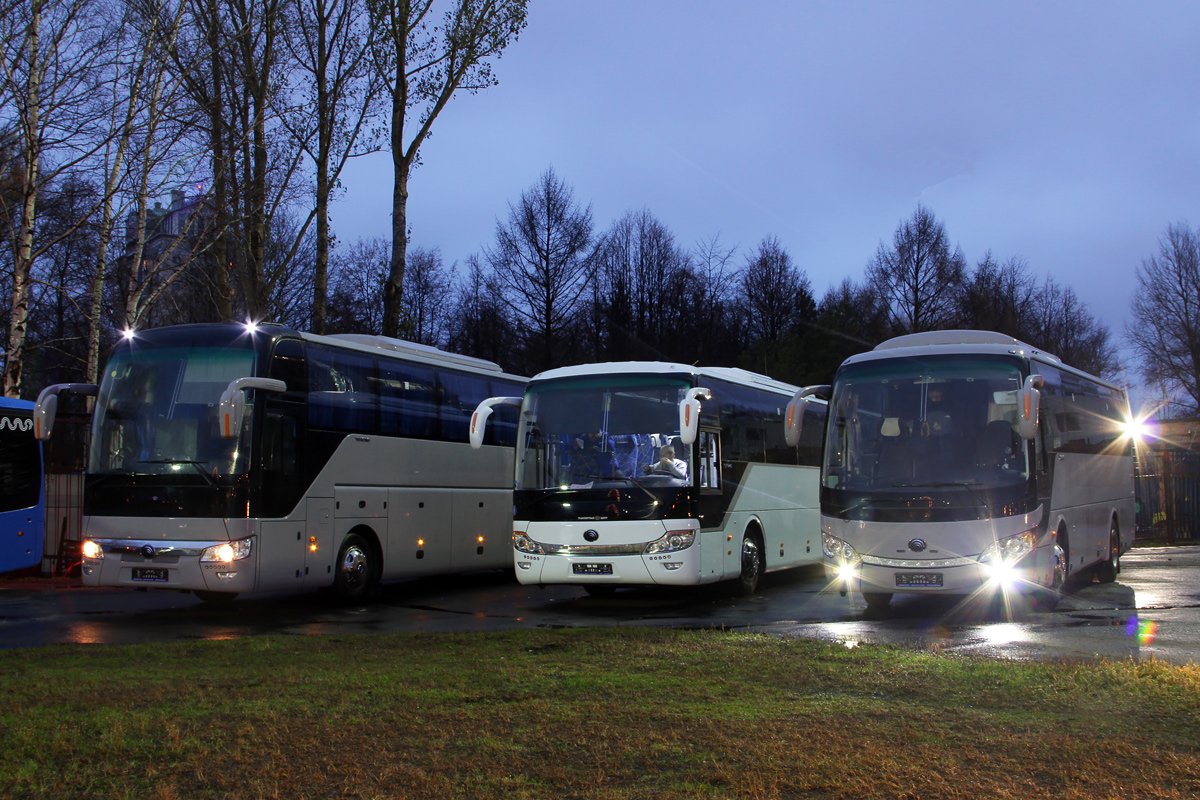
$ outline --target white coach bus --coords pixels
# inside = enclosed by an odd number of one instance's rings
[[[674,363],[626,362],[567,367],[548,371],[532,378],[523,397],[492,398],[480,405],[471,431],[476,439],[486,434],[489,411],[506,404],[520,406],[514,490],[513,555],[518,579],[524,584],[576,584],[593,594],[605,594],[622,585],[691,585],[734,579],[742,593],[754,592],[763,573],[820,561],[818,479],[825,406],[813,403],[807,407],[806,438],[791,447],[784,441],[783,412],[796,387],[738,369],[693,367]]]
[[[900,336],[843,362],[832,385],[814,393],[831,398],[821,482],[822,538],[827,570],[844,590],[862,592],[869,607],[886,607],[895,592],[1003,596],[1022,589],[1053,608],[1066,581],[1085,578],[1113,582],[1134,536],[1134,480],[1129,403],[1121,388],[1063,364],[1060,359],[1007,336],[990,332],[957,330]],[[808,400],[798,396],[792,411],[801,410]]]
[[[471,412],[486,396],[523,390],[525,379],[503,374],[495,364],[397,340],[363,335],[318,336],[275,325],[210,324],[166,327],[130,334],[113,349],[100,385],[66,384],[45,388],[34,411],[38,437],[49,437],[60,391],[96,395],[85,481],[82,579],[85,585],[151,587],[191,591],[206,601],[223,601],[245,592],[286,591],[332,586],[345,598],[360,599],[376,581],[481,569],[507,569],[511,565],[509,520],[516,414],[513,410],[490,430],[481,455],[470,451],[468,432]]]

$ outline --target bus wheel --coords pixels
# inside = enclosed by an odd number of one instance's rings
[[[1110,524],[1110,535],[1109,552],[1107,560],[1098,564],[1095,573],[1100,583],[1110,583],[1116,580],[1116,577],[1120,570],[1120,547],[1119,532],[1115,519]]]
[[[1052,584],[1047,587],[1039,587],[1032,589],[1029,598],[1031,603],[1036,610],[1053,611],[1058,607],[1068,576],[1069,565],[1067,551],[1064,547],[1067,543],[1065,531],[1061,530],[1056,536],[1052,551],[1052,558],[1054,558]]]
[[[757,536],[753,533],[748,531],[743,538],[741,548],[740,571],[736,586],[736,592],[740,595],[750,595],[756,591],[763,571],[763,553]]]
[[[216,607],[224,606],[230,604],[238,595],[238,593],[232,592],[220,592],[204,590],[193,590],[193,595],[202,602],[209,606]]]
[[[864,592],[863,596],[868,608],[875,610],[882,609],[888,607],[892,599],[893,593],[887,592]]]
[[[350,534],[345,538],[337,559],[334,586],[338,594],[343,600],[356,601],[363,599],[372,585],[375,571],[373,562],[374,553],[367,541],[358,534]]]

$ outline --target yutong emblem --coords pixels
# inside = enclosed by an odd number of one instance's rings
[[[921,552],[927,549],[927,544],[923,539],[915,538],[908,542],[908,547],[915,552]]]
[[[146,544],[140,550],[141,555],[147,559],[153,559],[156,553],[155,549],[152,545]]]
[[[588,542],[596,542],[599,537],[598,531],[592,529],[588,529],[583,534],[583,538]]]

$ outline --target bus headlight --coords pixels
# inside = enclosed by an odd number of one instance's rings
[[[248,558],[251,554],[252,546],[252,539],[247,538],[206,548],[202,553],[200,558],[200,562],[216,562],[227,563]]]
[[[546,553],[539,543],[531,539],[524,532],[514,531],[513,536],[513,545],[516,550],[520,552],[542,555]]]
[[[861,562],[861,557],[849,543],[828,533],[822,533],[822,547],[825,557],[835,562],[839,565],[856,566]]]
[[[679,531],[669,531],[658,539],[647,544],[643,554],[648,555],[684,550],[692,546],[695,538],[695,530],[681,530]]]
[[[81,553],[84,558],[95,560],[101,560],[105,557],[102,547],[94,541],[90,540],[85,540],[81,546]]]
[[[861,563],[862,559],[853,546],[828,532],[822,532],[822,548],[824,556],[833,562],[838,578],[847,581],[852,580],[856,575],[856,571]]]
[[[1013,567],[1026,555],[1036,549],[1037,535],[1035,531],[1031,530],[995,542],[988,546],[978,558],[979,563],[986,568],[995,581],[1004,582],[1011,580]]]

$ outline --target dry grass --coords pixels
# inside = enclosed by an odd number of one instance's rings
[[[1200,796],[1200,668],[1155,662],[1019,664],[876,647],[854,648],[731,633],[624,629],[518,632],[479,636],[452,635],[261,639],[180,645],[47,648],[0,653],[0,795],[16,797],[175,798],[725,798],[1189,798]]]

